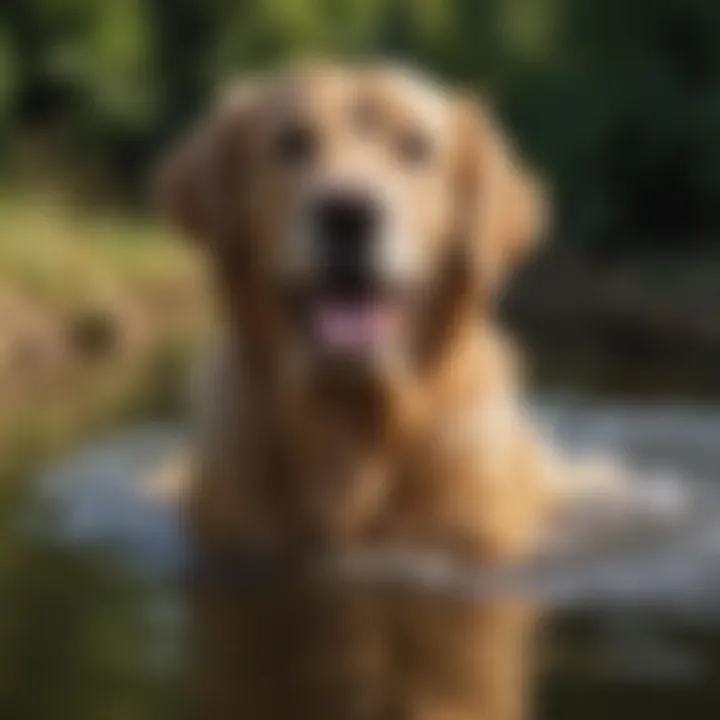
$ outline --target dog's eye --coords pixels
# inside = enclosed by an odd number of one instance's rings
[[[311,128],[298,123],[282,129],[275,139],[274,150],[276,157],[285,164],[298,166],[306,164],[312,160],[317,148],[317,142],[316,137]]]
[[[428,164],[432,159],[434,148],[431,139],[424,134],[417,131],[407,132],[398,139],[397,151],[402,161],[408,165],[417,166]]]

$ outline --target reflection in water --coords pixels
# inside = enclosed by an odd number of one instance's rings
[[[174,430],[155,426],[112,438],[54,469],[39,486],[56,512],[39,523],[13,523],[0,545],[0,603],[11,624],[0,622],[0,716],[33,720],[178,719],[188,678],[202,717],[316,718],[513,718],[527,705],[530,716],[550,719],[715,718],[720,712],[720,450],[720,412],[709,408],[669,406],[590,406],[565,399],[540,404],[537,411],[565,447],[618,451],[637,466],[667,472],[696,498],[688,513],[671,525],[633,522],[620,535],[616,518],[572,546],[574,552],[520,573],[524,583],[509,583],[515,594],[487,596],[477,578],[404,564],[403,582],[343,582],[334,574],[311,585],[299,577],[256,577],[241,587],[204,584],[193,587],[200,618],[190,635],[190,652],[181,654],[183,617],[174,612],[182,593],[173,581],[181,558],[177,514],[146,492],[146,479],[182,438]],[[542,599],[542,612],[530,600]]]
[[[439,595],[305,580],[277,574],[236,588],[210,583],[194,591],[190,674],[199,717],[221,720],[340,719],[385,719],[460,720],[466,718],[509,720],[525,717],[533,659],[532,638],[535,610],[520,601],[477,602]]]
[[[720,716],[720,627],[717,622],[706,618],[682,618],[645,606],[608,608],[601,605],[593,608],[573,609],[553,613],[544,632],[544,662],[538,677],[537,717],[549,720],[607,720],[612,717],[621,720],[679,720],[710,720]]]

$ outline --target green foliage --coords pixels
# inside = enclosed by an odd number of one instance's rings
[[[650,238],[655,242],[711,241],[720,226],[720,145],[716,140],[720,116],[720,2],[712,0],[357,0],[11,0],[0,28],[0,96],[5,104],[0,116],[0,147],[28,126],[60,117],[64,120],[63,148],[72,158],[93,159],[104,175],[122,188],[136,189],[151,157],[195,113],[207,95],[228,76],[305,55],[342,56],[387,55],[408,59],[449,78],[491,91],[524,148],[554,183],[559,209],[559,232],[572,241],[622,246]]]

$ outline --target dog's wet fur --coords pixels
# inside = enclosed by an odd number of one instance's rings
[[[521,363],[495,318],[494,303],[508,275],[541,239],[547,215],[541,185],[518,159],[486,104],[399,67],[317,65],[245,80],[230,88],[171,154],[161,172],[161,196],[168,219],[207,253],[218,294],[222,329],[199,384],[193,471],[186,518],[197,554],[228,554],[250,548],[303,552],[397,544],[437,549],[473,563],[504,563],[532,552],[566,493],[555,460],[524,411]],[[525,615],[512,608],[468,607],[442,613],[427,600],[422,610],[377,615],[361,602],[338,596],[327,613],[304,593],[282,595],[293,622],[263,612],[271,607],[206,589],[195,592],[192,613],[202,718],[350,717],[350,694],[342,690],[368,643],[388,662],[373,669],[373,693],[400,691],[403,700],[376,703],[359,718],[517,718],[523,708]],[[266,663],[261,684],[247,652],[262,653],[271,643],[287,661]],[[297,658],[303,641],[309,658],[323,656],[311,669]],[[304,641],[290,639],[302,627]]]

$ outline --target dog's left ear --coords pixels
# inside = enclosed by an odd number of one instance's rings
[[[154,177],[154,195],[159,211],[175,230],[204,246],[216,250],[230,242],[238,242],[239,228],[242,224],[242,210],[248,203],[249,172],[246,166],[252,113],[262,86],[254,79],[239,81],[221,92],[209,113],[183,137],[161,161]]]
[[[547,230],[548,220],[548,202],[544,186],[530,170],[522,165],[514,150],[499,128],[499,124],[488,107],[476,100],[462,100],[458,106],[457,159],[460,207],[459,211],[460,235],[469,245],[468,249],[482,292],[494,297],[511,271],[535,248]]]

